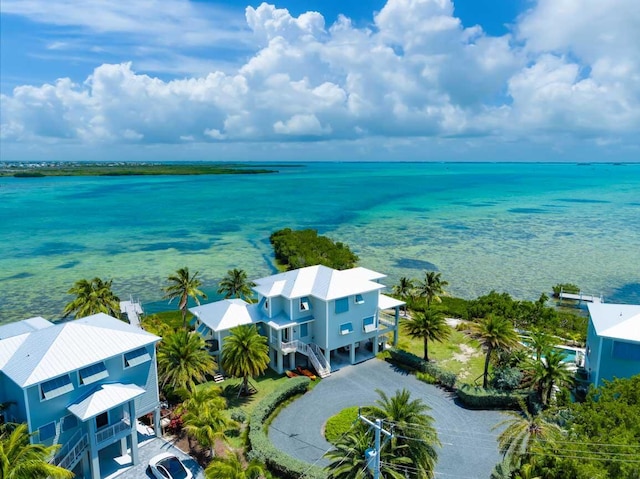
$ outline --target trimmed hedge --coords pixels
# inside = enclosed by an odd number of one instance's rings
[[[387,351],[390,353],[390,360],[395,363],[430,375],[441,385],[450,389],[454,389],[457,378],[455,374],[449,372],[442,369],[436,365],[425,360],[409,352],[395,348],[391,348]]]
[[[306,392],[310,379],[303,376],[288,379],[284,386],[265,397],[255,408],[250,417],[249,430],[249,440],[251,451],[247,454],[250,460],[255,459],[264,464],[278,477],[282,479],[297,479],[303,477],[310,479],[325,479],[327,475],[322,468],[291,457],[276,448],[269,439],[267,432],[268,428],[265,423],[278,406],[291,397]]]
[[[529,405],[535,395],[535,391],[506,392],[489,389],[484,389],[481,387],[464,384],[457,391],[457,395],[460,401],[467,407],[475,409],[520,409],[519,401],[523,399]]]

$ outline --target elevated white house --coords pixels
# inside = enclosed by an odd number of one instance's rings
[[[589,379],[596,387],[601,385],[603,380],[611,380],[615,378],[625,378],[640,374],[640,305],[635,305],[600,303],[588,304],[589,318],[586,352],[585,368],[589,374]]]
[[[7,421],[27,423],[33,442],[48,445],[60,443],[61,447],[52,462],[76,473],[76,477],[96,479],[101,478],[101,461],[113,451],[111,458],[125,455],[128,448],[133,465],[138,462],[137,418],[153,412],[156,433],[159,433],[159,403],[155,345],[161,338],[102,313],[61,324],[54,324],[42,318],[33,318],[0,327],[0,402],[9,403],[3,419]]]
[[[281,374],[285,369],[309,362],[320,376],[325,376],[344,363],[355,363],[374,356],[380,345],[388,341],[390,334],[397,340],[399,309],[404,303],[381,293],[385,286],[377,282],[387,276],[362,267],[341,271],[318,265],[299,269],[255,280],[254,290],[258,296],[258,303],[251,304],[239,299],[225,300],[190,308],[195,317],[193,324],[209,343],[212,354],[219,354],[224,339],[232,328],[244,324],[255,324],[268,340],[270,348],[270,366]],[[393,314],[386,314],[383,310],[394,310]]]

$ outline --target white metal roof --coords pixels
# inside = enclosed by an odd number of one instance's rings
[[[592,323],[598,336],[616,339],[631,341],[640,342],[640,305],[634,305],[603,303],[589,303],[588,308]]]
[[[4,339],[15,336],[31,332],[53,326],[53,323],[41,317],[35,317],[3,325],[0,325],[0,339]]]
[[[311,316],[304,318],[300,318],[294,321],[284,314],[279,314],[272,318],[264,318],[263,321],[273,329],[278,330],[286,328],[291,326],[295,326],[315,321],[315,318]]]
[[[241,299],[227,299],[194,307],[188,310],[208,327],[215,332],[228,330],[241,325],[255,323],[261,321],[261,316],[258,310],[257,305],[248,303]]]
[[[82,421],[85,421],[143,394],[145,390],[137,385],[116,383],[114,384],[106,384],[102,385],[94,392],[84,399],[74,404],[70,405],[67,409]]]
[[[357,268],[342,271],[336,270],[321,265],[317,265],[286,272],[255,280],[256,285],[253,289],[265,297],[283,296],[288,299],[310,296],[326,301],[366,292],[383,289],[384,286],[371,280],[373,278],[377,279],[381,274],[362,268]]]
[[[405,305],[405,302],[402,301],[380,293],[379,297],[378,308],[382,310],[394,308],[400,306]]]
[[[1,371],[21,387],[27,387],[123,353],[159,341],[161,338],[102,313],[55,325],[29,333],[19,342],[7,343],[14,352],[4,362],[0,360]],[[0,342],[4,346],[11,338]],[[0,359],[5,354],[3,350]]]

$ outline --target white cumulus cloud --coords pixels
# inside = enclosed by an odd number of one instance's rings
[[[637,148],[636,132],[640,130],[640,2],[633,0],[540,0],[518,19],[512,33],[498,37],[487,35],[480,26],[466,26],[456,17],[452,0],[389,0],[368,27],[356,27],[344,16],[328,27],[319,12],[308,12],[294,18],[288,11],[268,4],[246,8],[246,23],[259,46],[243,64],[231,72],[212,71],[206,75],[165,80],[136,71],[130,62],[100,65],[80,84],[64,78],[41,86],[21,86],[2,98],[1,120],[3,141],[30,142],[41,140],[154,144],[165,143],[197,143],[276,142],[321,140],[325,146],[332,141],[358,141],[359,145],[368,138],[417,139],[477,138],[459,145],[464,148],[498,142],[532,141],[533,136],[552,145],[567,138],[589,139],[602,148],[613,145]],[[112,12],[111,28],[125,28],[133,18],[119,10]],[[194,43],[212,41],[199,34],[190,39]],[[13,10],[27,9],[11,1]]]

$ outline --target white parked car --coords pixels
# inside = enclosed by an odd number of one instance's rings
[[[149,462],[149,466],[153,476],[158,479],[192,479],[193,475],[189,469],[185,467],[178,457],[170,453],[163,453],[153,457]]]

